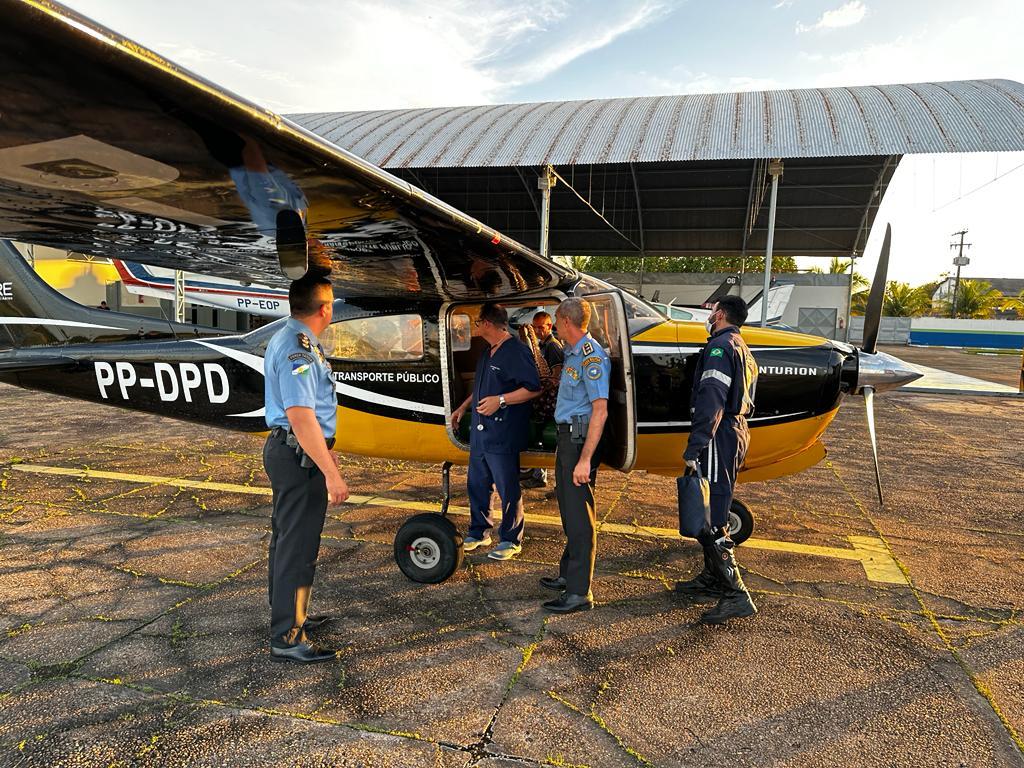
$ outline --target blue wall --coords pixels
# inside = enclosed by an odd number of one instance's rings
[[[912,329],[910,335],[910,344],[926,346],[962,347],[977,348],[1004,349],[1024,349],[1024,327],[1019,333],[953,330],[920,330]]]

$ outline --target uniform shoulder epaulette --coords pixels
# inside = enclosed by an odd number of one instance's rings
[[[311,343],[307,335],[300,331],[297,335],[297,340],[299,344],[302,348],[307,350],[311,350]]]
[[[584,355],[589,355],[593,353],[594,347],[592,343],[588,341],[589,342],[585,342],[581,349],[581,353]]]

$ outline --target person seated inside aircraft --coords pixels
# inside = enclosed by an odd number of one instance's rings
[[[529,349],[509,333],[507,311],[491,301],[481,307],[477,325],[478,333],[488,345],[477,366],[473,391],[451,415],[452,430],[458,432],[460,421],[471,407],[470,454],[467,483],[471,515],[470,529],[463,541],[464,551],[471,551],[491,543],[489,531],[493,526],[490,507],[492,485],[496,487],[502,502],[500,544],[487,555],[494,560],[509,560],[521,551],[524,526],[522,495],[519,480],[520,454],[527,446],[531,400],[540,394],[541,387],[537,369]]]
[[[545,382],[542,371],[543,394],[534,404],[535,416],[539,416],[542,421],[547,421],[548,416],[553,416],[554,400],[557,395],[558,380],[561,373],[564,358],[563,345],[554,335],[552,318],[548,312],[541,310],[534,314],[531,324],[542,356],[548,369],[549,377]],[[539,488],[547,485],[548,470],[542,468],[523,469],[521,476],[521,483],[524,488]]]

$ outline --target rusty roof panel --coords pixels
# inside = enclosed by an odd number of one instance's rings
[[[1008,79],[676,96],[350,113],[313,113],[291,116],[296,122],[375,164],[388,167],[497,167],[600,163],[887,155],[939,152],[1024,151],[1024,86]]]

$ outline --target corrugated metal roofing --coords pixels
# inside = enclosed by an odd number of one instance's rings
[[[309,113],[289,116],[293,120],[368,161],[385,168],[495,167],[771,158],[807,158],[959,152],[1024,150],[1024,85],[1010,80],[976,80],[954,82],[673,96],[346,113]]]

